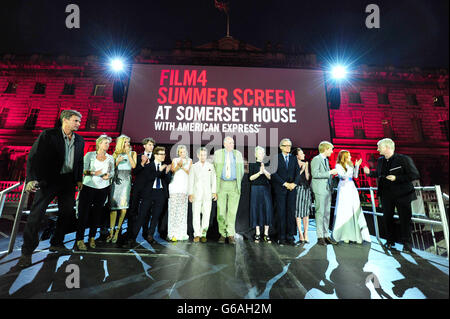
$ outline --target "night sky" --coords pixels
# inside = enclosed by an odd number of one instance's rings
[[[230,0],[231,37],[262,48],[268,40],[273,44],[281,43],[287,51],[295,48],[314,53],[323,61],[336,60],[356,64],[432,67],[448,67],[449,45],[449,0],[392,0],[386,1],[336,0],[330,1],[270,0]],[[109,52],[121,52],[129,56],[139,53],[140,48],[173,49],[177,40],[191,40],[194,46],[220,39],[226,35],[226,15],[214,7],[214,0],[184,0],[144,1],[130,0],[126,1],[82,0],[13,0],[2,4],[0,15],[1,34],[0,39],[0,53],[30,54],[37,53],[54,55],[63,54],[82,56],[91,54],[103,56]],[[67,29],[65,25],[65,7],[71,3],[79,5],[81,13],[81,29]],[[365,7],[373,2],[380,7],[381,29],[368,29],[365,25],[366,16]]]

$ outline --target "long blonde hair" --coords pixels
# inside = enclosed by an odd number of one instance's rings
[[[114,159],[118,159],[116,158],[121,154],[125,152],[125,141],[127,140],[131,141],[129,137],[125,135],[122,135],[118,137],[116,141],[116,145],[115,150],[113,154]]]
[[[337,162],[337,164],[339,164],[343,167],[346,172],[347,170],[347,164],[352,167],[354,167],[353,163],[349,160],[350,152],[346,150],[341,150],[338,155]]]

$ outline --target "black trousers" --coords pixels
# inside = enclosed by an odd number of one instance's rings
[[[131,240],[136,238],[137,234],[134,237],[135,228],[137,227],[139,211],[144,195],[145,187],[139,185],[133,185],[131,193],[130,202],[130,207],[127,213],[128,224],[127,225],[127,239]],[[140,224],[139,229],[143,226]]]
[[[404,244],[408,243],[409,245],[411,242],[411,219],[412,215],[411,204],[411,200],[410,196],[408,196],[397,198],[392,198],[388,195],[383,195],[381,198],[381,202],[384,222],[387,239],[388,243],[389,242],[395,243],[395,233],[394,218],[395,206],[398,212],[400,223],[400,241]]]
[[[135,240],[139,232],[141,227],[143,228],[143,236],[145,237],[149,235],[153,236],[154,233],[159,222],[160,217],[164,210],[167,199],[166,192],[162,189],[146,189],[143,193],[143,198],[139,207],[137,219],[135,224],[132,230],[133,231],[132,235],[129,239]],[[151,217],[150,228],[148,224]]]
[[[275,193],[275,216],[277,228],[277,233],[278,240],[292,240],[295,235],[297,230],[296,226],[295,217],[295,192],[290,192],[288,193]]]
[[[91,220],[90,226],[89,237],[95,237],[100,221],[101,216],[108,195],[110,190],[110,187],[99,189],[94,188],[84,185],[79,195],[78,212],[78,222],[77,227],[76,240],[83,240],[84,236],[85,229],[88,224],[88,221]]]
[[[75,183],[73,179],[73,173],[59,175],[58,180],[49,185],[42,187],[36,192],[24,232],[23,236],[22,255],[31,255],[39,244],[39,229],[41,222],[45,215],[47,207],[56,196],[58,200],[58,219],[57,219],[55,232],[50,240],[50,244],[54,246],[62,245],[64,239],[67,222],[71,220],[70,215],[74,214],[75,196]]]

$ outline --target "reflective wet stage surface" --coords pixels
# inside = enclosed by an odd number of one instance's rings
[[[3,254],[0,260],[0,298],[119,298],[234,299],[238,298],[263,299],[346,299],[350,298],[367,299],[417,299],[434,298],[445,299],[449,297],[448,259],[417,250],[413,254],[401,252],[402,246],[397,244],[395,252],[387,251],[372,236],[372,243],[358,244],[345,244],[322,246],[316,244],[314,220],[310,228],[310,243],[294,246],[281,246],[274,244],[254,243],[238,236],[235,246],[211,241],[204,243],[181,242],[173,243],[160,239],[151,245],[138,236],[139,245],[133,249],[114,248],[111,244],[97,244],[97,248],[84,253],[80,252],[65,255],[48,252],[49,240],[42,241],[32,258],[32,266],[21,270],[15,267],[18,261],[22,240],[19,234],[15,249],[10,255],[4,255],[9,240],[5,238],[0,240],[0,248]],[[66,235],[66,247],[72,248],[74,241],[74,233]],[[76,286],[79,273],[79,289]]]

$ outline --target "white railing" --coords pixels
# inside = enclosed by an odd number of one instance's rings
[[[426,212],[424,211],[421,217],[412,217],[411,219],[413,223],[423,224],[431,226],[431,231],[433,239],[433,244],[437,255],[438,249],[433,228],[433,226],[438,226],[442,227],[444,235],[447,254],[447,258],[448,260],[449,244],[449,230],[447,218],[444,203],[444,199],[448,200],[448,195],[441,192],[441,189],[439,185],[434,185],[436,186],[415,187],[416,191],[434,192],[435,197],[427,198],[435,200],[432,204],[426,200],[429,213],[434,218],[427,218]],[[356,188],[360,191],[369,191],[372,209],[372,211],[363,211],[365,214],[369,214],[373,216],[375,234],[378,240],[380,239],[377,216],[383,216],[382,213],[377,212],[375,197],[374,192],[378,189],[375,187],[369,187],[367,188]],[[394,218],[399,219],[398,215],[394,215]]]
[[[21,186],[23,184],[20,182],[2,182],[1,188],[5,188],[0,193],[0,218],[1,218],[3,211],[5,202],[8,196],[13,191]],[[5,187],[6,185],[6,189]]]

